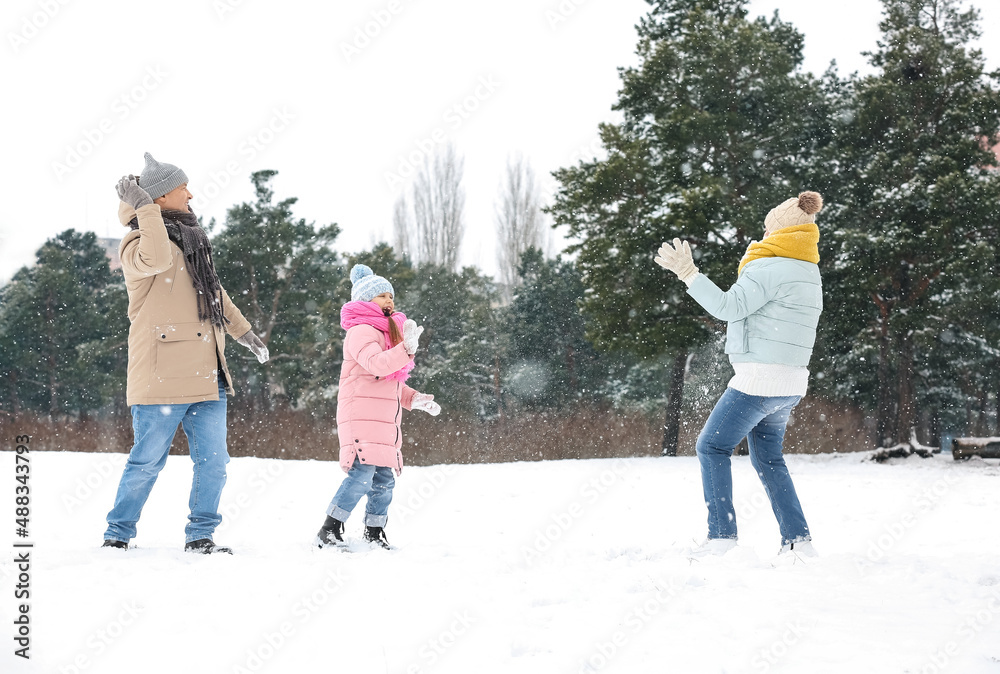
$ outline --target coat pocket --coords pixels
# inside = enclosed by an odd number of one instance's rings
[[[186,322],[154,326],[155,356],[154,375],[161,379],[208,377],[213,376],[217,367],[217,357],[210,326],[200,322]]]
[[[747,319],[745,318],[737,321],[733,321],[728,324],[725,349],[725,353],[730,354],[740,354],[749,352],[749,335],[747,327]]]

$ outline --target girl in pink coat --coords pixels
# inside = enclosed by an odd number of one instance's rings
[[[420,409],[435,417],[441,410],[431,395],[419,393],[404,384],[415,364],[413,360],[423,328],[394,310],[394,291],[388,280],[374,274],[368,266],[358,264],[351,270],[352,298],[341,310],[341,325],[347,331],[338,397],[337,423],[340,442],[340,465],[347,475],[329,505],[326,519],[315,541],[319,547],[343,544],[344,523],[363,495],[367,495],[364,539],[385,548],[389,547],[384,531],[396,475],[400,474],[403,466],[400,428],[402,409]]]

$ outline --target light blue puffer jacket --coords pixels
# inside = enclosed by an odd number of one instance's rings
[[[808,366],[816,336],[816,329],[822,309],[822,286],[818,264],[784,257],[771,257],[752,261],[745,265],[737,281],[729,290],[724,292],[705,275],[699,274],[691,283],[688,293],[713,316],[728,323],[725,351],[733,363],[740,362],[770,363],[804,367]]]

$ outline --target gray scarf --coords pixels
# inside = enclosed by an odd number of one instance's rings
[[[169,238],[173,242],[182,250],[193,285],[198,295],[198,312],[199,320],[209,320],[216,327],[222,328],[231,321],[224,316],[222,300],[222,288],[215,269],[212,254],[212,246],[204,229],[199,225],[197,217],[193,213],[173,210],[166,210],[161,213]],[[138,229],[138,220],[135,216],[129,224],[133,230]]]

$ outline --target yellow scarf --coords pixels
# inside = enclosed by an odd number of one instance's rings
[[[742,273],[744,266],[750,262],[759,259],[773,257],[783,257],[805,261],[818,264],[820,258],[818,251],[819,231],[816,224],[811,223],[786,227],[776,231],[762,241],[751,243],[739,264],[738,273]]]

